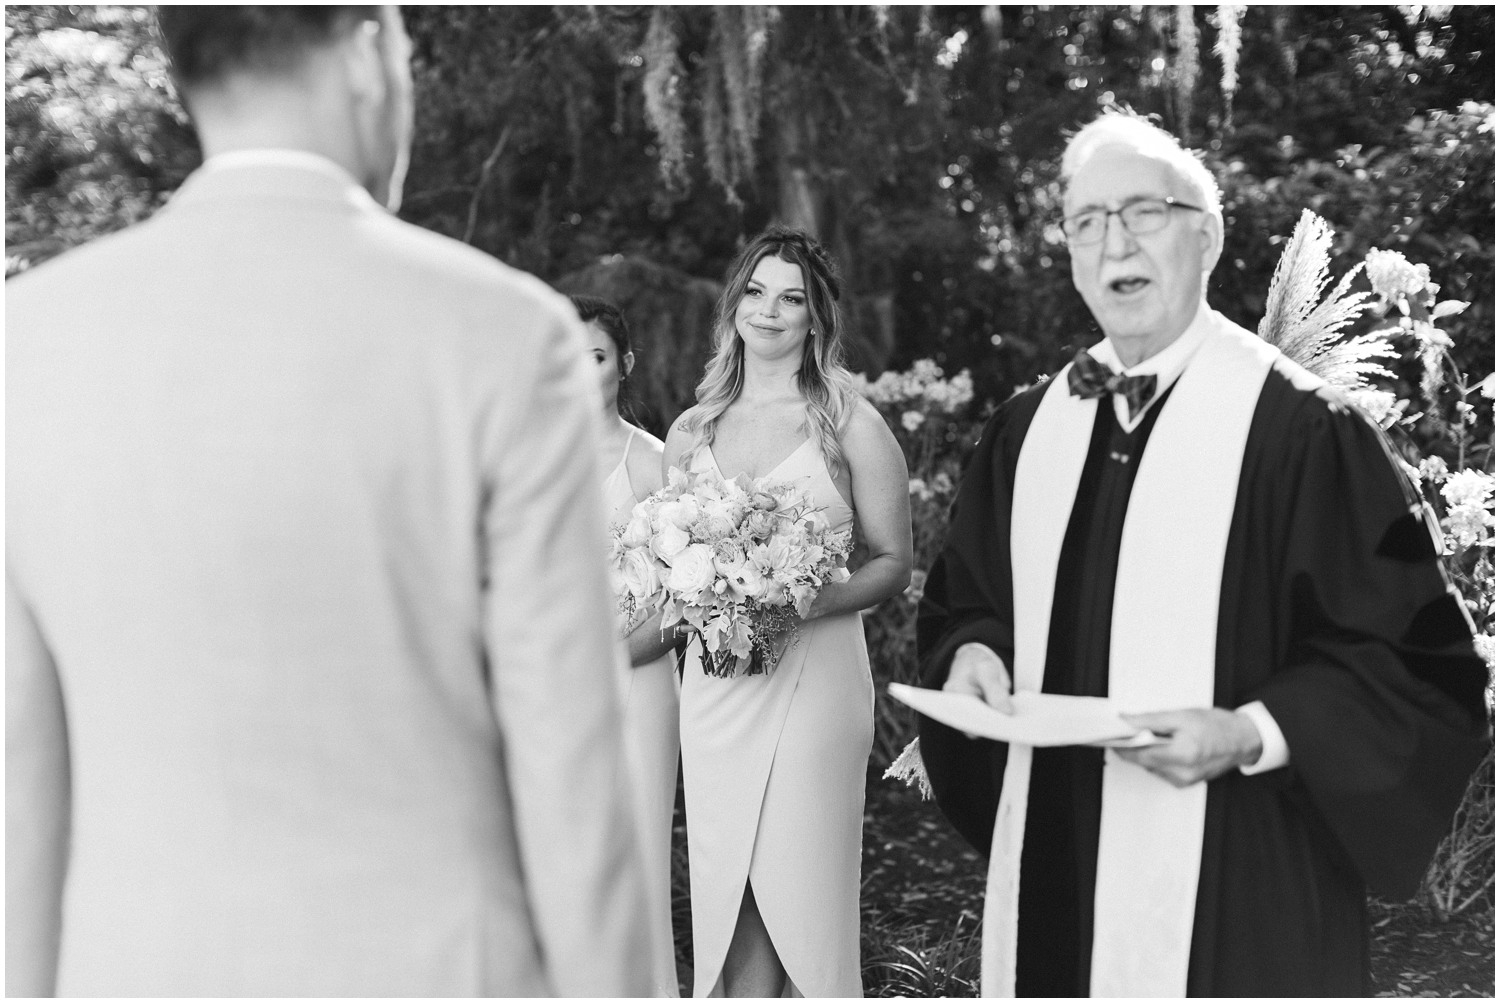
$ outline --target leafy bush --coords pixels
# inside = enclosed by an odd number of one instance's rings
[[[942,369],[930,360],[920,360],[903,373],[887,372],[873,382],[857,377],[858,390],[878,408],[895,434],[907,459],[914,551],[912,584],[903,594],[887,600],[866,615],[864,627],[877,689],[874,762],[882,768],[889,765],[915,730],[914,712],[887,695],[886,685],[893,681],[915,683],[917,674],[915,630],[917,608],[927,572],[944,544],[948,515],[962,473],[980,433],[988,409],[975,407],[973,384],[967,370],[945,380]]]
[[[6,9],[6,241],[7,275],[149,216],[199,163],[192,130],[172,91],[165,60],[155,41],[151,9],[122,6],[33,7],[12,5]]]

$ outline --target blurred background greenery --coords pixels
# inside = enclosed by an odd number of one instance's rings
[[[1153,115],[1206,155],[1225,186],[1229,243],[1210,292],[1213,304],[1253,329],[1282,243],[1306,206],[1337,230],[1336,272],[1354,264],[1369,247],[1393,248],[1429,265],[1446,294],[1473,303],[1456,356],[1462,370],[1475,373],[1493,356],[1494,206],[1494,10],[1485,6],[633,6],[410,6],[405,14],[417,47],[418,129],[403,218],[460,239],[573,292],[586,287],[621,298],[642,342],[641,421],[656,432],[688,403],[707,346],[705,309],[741,239],[774,219],[808,227],[832,246],[849,282],[854,364],[871,375],[929,357],[950,373],[968,367],[984,402],[1055,369],[1098,334],[1068,278],[1068,254],[1057,229],[1056,159],[1066,134],[1113,101]],[[150,214],[199,161],[192,129],[176,102],[146,6],[6,6],[7,273]]]

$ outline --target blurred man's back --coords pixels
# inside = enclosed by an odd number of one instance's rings
[[[579,333],[564,300],[477,252],[395,221],[369,197],[404,159],[405,35],[389,11],[343,17],[307,48],[297,82],[316,88],[310,109],[343,95],[353,139],[327,150],[265,136],[215,143],[213,93],[186,90],[210,159],[154,220],[14,279],[7,290],[7,992],[57,993],[87,995],[636,995],[646,986],[634,918],[641,894],[619,766],[617,712],[607,670],[616,654],[599,561],[603,546]],[[386,81],[364,105],[361,90],[378,70]],[[395,133],[395,156],[371,140]]]

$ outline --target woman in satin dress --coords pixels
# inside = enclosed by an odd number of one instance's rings
[[[854,573],[824,586],[775,667],[770,673],[719,678],[704,674],[693,641],[687,655],[681,692],[681,736],[689,847],[694,953],[694,995],[844,997],[861,995],[858,904],[866,766],[873,738],[873,686],[859,612],[903,591],[909,585],[912,553],[907,470],[900,447],[876,409],[856,393],[841,354],[840,282],[825,251],[803,232],[777,227],[752,240],[730,268],[716,317],[714,352],[697,391],[697,404],[675,422],[665,443],[665,464],[731,479],[742,473],[796,483],[809,491],[836,531],[856,526],[869,557]]]
[[[659,614],[636,626],[627,638],[631,664],[618,678],[623,709],[626,747],[648,880],[651,914],[645,919],[653,928],[653,945],[657,955],[651,959],[655,993],[659,997],[679,996],[671,916],[670,883],[671,838],[678,769],[678,680],[671,636],[662,636]],[[662,442],[623,418],[621,396],[634,361],[627,325],[621,309],[602,299],[574,295],[572,300],[589,333],[589,354],[595,364],[603,413],[603,432],[598,443],[600,469],[607,471],[602,488],[610,526],[627,522],[634,504],[662,486]]]

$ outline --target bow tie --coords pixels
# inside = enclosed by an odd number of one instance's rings
[[[1096,360],[1084,350],[1080,350],[1075,357],[1068,375],[1069,388],[1072,394],[1085,399],[1102,397],[1110,393],[1120,393],[1126,400],[1131,420],[1154,398],[1158,377],[1154,374],[1127,376],[1116,373],[1106,365]]]

